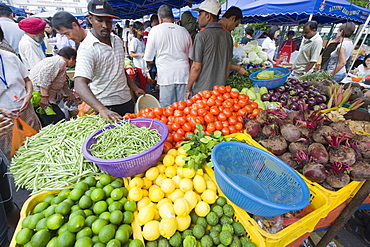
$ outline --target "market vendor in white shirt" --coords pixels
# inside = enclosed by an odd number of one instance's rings
[[[31,69],[39,62],[46,57],[42,49],[41,44],[45,36],[44,33],[44,29],[47,23],[43,20],[38,18],[31,18],[33,17],[24,19],[18,23],[19,28],[25,32],[25,33],[19,43],[18,50],[19,48],[19,53],[24,64],[29,71]]]
[[[129,77],[124,69],[124,51],[121,39],[117,36],[111,33],[112,27],[112,18],[120,19],[115,16],[112,8],[106,0],[91,0],[88,5],[88,9],[89,13],[88,20],[92,24],[92,28],[78,49],[75,73],[75,90],[86,103],[99,112],[102,117],[115,121],[120,120],[125,113],[132,113],[134,110],[134,103],[131,97],[130,88],[138,96],[143,95],[145,92],[136,85]]]

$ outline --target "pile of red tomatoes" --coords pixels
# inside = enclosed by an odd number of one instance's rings
[[[258,104],[253,101],[247,95],[231,90],[231,86],[214,86],[212,91],[207,90],[202,91],[195,95],[189,100],[177,102],[167,107],[162,107],[148,108],[140,110],[138,114],[126,114],[124,118],[150,118],[159,120],[166,124],[169,130],[169,134],[164,148],[170,148],[174,145],[176,145],[190,133],[195,133],[197,123],[201,124],[206,136],[218,130],[226,135],[238,132],[243,132],[243,117],[255,118],[262,109],[258,108]]]

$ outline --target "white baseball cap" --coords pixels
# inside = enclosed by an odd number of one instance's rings
[[[204,3],[203,1],[199,7],[200,8],[191,9],[194,11],[204,11],[212,14],[218,17],[221,6],[219,2],[215,0],[205,0]]]

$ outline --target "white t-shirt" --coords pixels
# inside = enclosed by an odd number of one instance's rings
[[[354,48],[353,42],[350,40],[345,40],[341,43],[343,44],[338,44],[337,48],[331,53],[330,58],[328,64],[327,70],[329,73],[334,70],[337,65],[339,59],[338,48],[341,48],[345,50],[346,62],[352,53]],[[346,69],[345,66],[343,66],[340,71],[337,72],[337,74],[341,74],[346,73]]]
[[[140,53],[144,53],[145,51],[145,45],[143,41],[138,39],[134,37],[129,44],[129,52]],[[146,70],[146,63],[142,56],[138,56],[140,57],[133,57],[133,60],[135,67],[141,68],[144,73]]]
[[[8,90],[4,82],[0,81],[0,107],[13,111],[19,110],[24,102],[16,102],[16,99],[12,97],[15,95],[20,98],[26,94],[25,83],[24,78],[28,77],[29,73],[27,69],[20,60],[17,56],[10,52],[2,50],[0,50],[0,54],[3,61],[5,76],[2,71],[1,60],[0,61],[0,76],[5,80],[8,85],[9,89]]]
[[[123,41],[127,41],[127,37],[130,30],[131,29],[127,27],[123,29],[122,36]]]
[[[106,106],[118,105],[128,102],[131,98],[130,89],[127,83],[127,80],[124,68],[124,52],[122,42],[119,37],[113,34],[110,36],[112,47],[106,44],[101,42],[89,31],[86,37],[79,47],[77,54],[77,59],[75,71],[75,77],[84,77],[91,80],[90,87],[93,93],[102,104]]]
[[[276,46],[275,41],[272,40],[268,37],[266,37],[262,44],[262,49],[267,49],[267,54],[269,58],[274,59],[275,49],[276,51]]]
[[[148,38],[145,51],[144,60],[149,61],[153,61],[155,56],[158,75],[157,82],[160,85],[187,84],[190,70],[189,63],[189,58],[193,48],[191,36],[185,28],[173,23],[163,23],[153,27],[150,32]]]
[[[365,68],[363,64],[360,64],[357,68],[358,70],[357,75],[362,77],[368,74],[370,74],[370,69],[366,69],[365,71]]]
[[[32,69],[35,65],[43,59],[45,58],[45,56],[42,50],[40,43],[38,43],[26,34],[25,33],[19,43],[19,53],[22,59],[23,63],[26,67],[28,70]]]

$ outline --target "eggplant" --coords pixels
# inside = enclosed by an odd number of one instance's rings
[[[278,92],[275,92],[274,95],[276,95],[279,99],[281,97],[282,93]]]
[[[275,92],[275,90],[273,89],[269,89],[268,92],[270,95],[274,94]]]
[[[289,93],[292,97],[293,96],[297,95],[297,89],[293,89],[289,91]]]
[[[300,84],[303,88],[308,88],[310,85],[310,83],[306,81],[304,81],[304,82]]]
[[[261,98],[262,101],[270,101],[271,95],[268,93],[266,93],[262,95]]]
[[[298,111],[300,108],[298,103],[296,102],[294,102],[290,104],[290,109],[294,111]]]
[[[285,87],[283,86],[281,86],[277,88],[276,91],[281,93],[285,92]]]
[[[285,93],[282,93],[281,97],[288,97],[289,99],[290,95],[288,92],[283,92]]]
[[[325,98],[323,96],[319,95],[318,94],[315,98],[315,99],[317,103],[318,104],[325,103]]]
[[[290,82],[294,85],[298,84],[299,82],[299,80],[295,78],[290,78]]]
[[[324,103],[320,103],[322,104],[319,104],[321,110],[323,110],[327,109],[327,105]]]
[[[310,98],[305,102],[307,103],[309,107],[313,107],[314,106],[317,104],[315,98]]]
[[[316,91],[314,87],[312,86],[309,87],[305,90],[312,92],[312,91]]]
[[[289,83],[290,84],[287,83],[283,85],[285,89],[285,90],[289,90],[291,88],[291,84]]]
[[[317,94],[313,91],[309,91],[311,92],[307,92],[309,93],[307,94],[309,98],[313,98],[316,97]]]
[[[287,103],[287,99],[285,98],[280,98],[279,101],[284,107]]]
[[[298,94],[299,97],[303,97],[306,93],[305,91],[300,91]]]
[[[270,100],[272,102],[279,102],[279,98],[280,99],[276,94],[272,94],[274,95],[271,95]]]
[[[287,100],[286,106],[290,106],[291,105],[293,101],[289,98]]]

